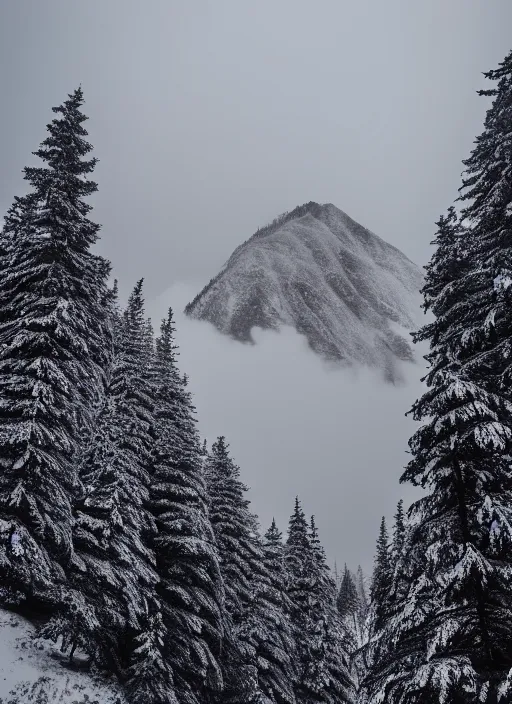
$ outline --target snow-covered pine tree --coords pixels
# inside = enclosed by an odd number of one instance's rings
[[[478,378],[487,390],[495,388],[505,395],[508,400],[512,399],[511,382],[512,373],[511,348],[512,256],[510,242],[512,227],[512,180],[511,165],[512,159],[511,136],[509,127],[512,116],[512,50],[497,69],[485,73],[486,78],[496,83],[492,89],[479,91],[481,95],[494,98],[486,115],[483,132],[477,137],[473,151],[466,161],[463,181],[460,191],[460,200],[467,203],[461,214],[470,231],[465,238],[463,255],[467,262],[465,274],[458,287],[464,293],[458,307],[462,321],[455,336],[458,357],[463,358],[473,378]]]
[[[262,573],[262,550],[256,535],[257,523],[249,508],[249,502],[245,497],[247,487],[239,480],[240,470],[231,457],[224,437],[219,437],[213,445],[205,464],[205,473],[209,498],[209,513],[219,551],[221,572],[225,584],[224,638],[221,662],[224,680],[224,690],[217,701],[227,704],[235,704],[260,701],[262,694],[259,686],[256,650],[254,639],[254,600]]]
[[[131,660],[131,639],[136,634],[141,634],[142,623],[148,624],[147,603],[152,599],[157,576],[153,568],[154,557],[147,544],[149,538],[143,531],[143,526],[152,526],[146,503],[151,431],[150,408],[152,388],[147,384],[151,377],[151,346],[147,321],[143,325],[143,300],[139,281],[124,314],[120,315],[116,299],[117,285],[111,295],[111,312],[112,326],[116,333],[115,352],[103,405],[96,422],[95,431],[81,465],[81,474],[84,490],[76,503],[74,536],[75,552],[72,567],[68,574],[69,593],[55,617],[42,628],[41,635],[54,638],[61,636],[73,649],[77,644],[100,665],[123,676],[123,669]],[[126,442],[127,427],[137,432]],[[132,342],[131,354],[127,354],[126,337]],[[139,394],[140,389],[146,389],[146,394]],[[137,441],[143,452],[136,450]],[[73,641],[67,632],[75,634]]]
[[[143,280],[139,280],[130,296],[122,317],[121,331],[121,351],[118,365],[114,368],[111,386],[115,404],[117,422],[121,432],[119,450],[117,454],[117,470],[119,478],[120,512],[123,524],[123,530],[114,546],[114,552],[119,559],[131,565],[132,575],[128,582],[135,591],[139,583],[138,593],[133,592],[127,600],[129,620],[136,627],[138,609],[144,614],[145,604],[150,602],[154,587],[158,579],[155,570],[155,557],[151,545],[156,532],[155,522],[149,507],[149,490],[152,466],[152,452],[155,440],[154,423],[154,386],[149,381],[152,375],[151,367],[153,363],[148,342],[148,327],[144,315]],[[147,589],[149,596],[143,594]]]
[[[405,518],[403,504],[403,499],[400,499],[397,505],[396,513],[394,517],[393,536],[391,547],[391,553],[390,557],[391,561],[392,572],[394,572],[395,567],[402,552],[405,539]]]
[[[316,567],[316,598],[321,609],[321,615],[317,627],[318,641],[324,654],[325,670],[326,677],[323,684],[322,701],[329,702],[333,704],[340,702],[353,702],[355,694],[354,682],[350,672],[350,643],[345,630],[337,608],[337,597],[335,581],[327,564],[325,552],[319,538],[314,515],[310,519],[309,542],[311,551]]]
[[[121,316],[116,300],[116,290],[111,297],[111,321],[115,335],[114,354],[102,409],[97,417],[94,434],[81,464],[81,476],[84,489],[76,503],[74,536],[75,552],[72,567],[68,575],[75,594],[80,593],[83,599],[72,599],[71,610],[65,602],[55,618],[44,627],[41,634],[53,638],[63,634],[70,619],[80,644],[96,661],[123,676],[123,670],[131,661],[132,640],[148,622],[147,605],[154,603],[154,591],[158,578],[155,569],[155,559],[150,544],[156,531],[148,505],[153,435],[153,374],[152,343],[149,338],[150,330],[144,315],[142,281],[139,281],[129,299],[127,308]],[[96,614],[96,627],[92,629],[86,617],[75,619],[76,614],[81,608]]]
[[[179,701],[194,704],[208,700],[223,687],[218,661],[222,635],[222,620],[223,588],[216,545],[208,513],[208,500],[202,470],[201,447],[190,394],[186,389],[177,367],[173,317],[170,309],[167,318],[162,323],[156,346],[155,381],[155,442],[150,492],[150,506],[156,522],[157,532],[154,542],[157,568],[160,580],[157,589],[166,631],[165,660],[173,673],[175,690]]]
[[[91,655],[97,664],[104,664],[112,670],[119,672],[120,668],[117,652],[119,639],[125,631],[127,616],[123,595],[124,579],[124,566],[114,559],[113,547],[124,529],[121,513],[120,492],[120,478],[118,472],[118,450],[120,442],[114,400],[108,392],[105,399],[82,471],[83,492],[75,507],[75,524],[73,533],[75,549],[73,565],[67,578],[96,612],[98,627],[93,634],[85,618],[80,621],[90,635],[89,648],[82,648]]]
[[[0,254],[2,267],[2,271],[7,273],[9,269],[10,263],[7,257],[15,246],[18,240],[24,237],[29,238],[34,231],[35,226],[34,224],[37,211],[37,194],[32,192],[27,195],[22,197],[15,196],[12,204],[4,216],[4,222],[0,234]],[[4,293],[3,289],[0,293],[7,296],[2,302],[0,309],[3,312],[9,302],[9,290],[7,289]],[[12,329],[11,336],[14,332],[14,329]]]
[[[113,558],[112,546],[116,539],[116,534],[123,531],[123,522],[120,514],[118,456],[122,438],[116,414],[115,401],[111,388],[113,371],[119,363],[121,351],[121,318],[117,297],[116,281],[109,297],[111,327],[114,332],[114,354],[107,377],[107,385],[102,407],[96,419],[93,433],[79,463],[82,491],[75,501],[73,534],[74,556],[67,574],[68,582],[67,589],[68,593],[54,616],[40,630],[39,635],[54,640],[62,638],[62,649],[68,646],[73,652],[75,645],[88,654],[97,666],[122,674],[118,657],[119,639],[125,634],[126,618],[125,600],[122,596],[123,584],[121,577],[123,569]]]
[[[352,683],[348,674],[348,658],[344,648],[345,644],[342,626],[336,606],[336,591],[334,581],[329,575],[324,553],[319,541],[314,519],[309,527],[298,498],[296,497],[294,511],[290,519],[285,554],[288,577],[288,594],[292,604],[291,616],[296,644],[298,676],[295,688],[296,701],[300,704],[347,702],[352,700]]]
[[[365,575],[360,564],[358,566],[355,577],[355,583],[359,604],[359,612],[361,621],[365,621],[369,608],[369,599],[366,574]]]
[[[359,690],[359,685],[363,678],[367,668],[367,661],[366,654],[363,649],[366,643],[368,629],[368,625],[363,615],[366,611],[365,604],[362,605],[356,586],[356,579],[345,563],[340,586],[337,596],[337,608],[345,634],[346,650],[350,655],[350,673],[357,690]]]
[[[404,595],[407,585],[404,581],[405,577],[405,572],[401,567],[401,563],[406,537],[406,520],[403,505],[403,499],[399,500],[394,518],[393,537],[390,548],[390,567],[391,571],[390,586],[390,590],[388,596],[388,603],[389,615],[393,612],[395,603]]]
[[[274,520],[265,535],[263,543],[263,555],[262,568],[259,573],[253,576],[252,585],[253,595],[244,630],[255,651],[258,674],[258,687],[264,697],[263,701],[275,704],[295,704],[294,685],[296,679],[295,654],[295,645],[290,616],[291,604],[286,591],[286,575],[284,561],[284,548],[281,534]]]
[[[108,346],[104,340],[106,307],[108,263],[89,251],[97,239],[99,227],[87,217],[92,207],[83,200],[97,190],[96,184],[88,178],[97,160],[85,158],[92,148],[85,138],[82,90],[78,89],[60,106],[52,110],[59,115],[48,126],[49,135],[35,153],[46,165],[25,168],[25,177],[32,187],[31,194],[17,201],[19,222],[7,222],[9,245],[0,286],[0,449],[2,469],[0,481],[0,514],[7,532],[1,546],[3,555],[0,579],[4,587],[16,589],[35,600],[51,599],[51,583],[61,581],[72,554],[72,503],[79,487],[74,459],[83,424],[90,423],[92,412],[101,394]]]
[[[430,490],[429,494],[413,504],[410,511],[411,522],[395,579],[407,586],[376,642],[367,689],[375,701],[465,703],[498,701],[498,690],[507,687],[507,677],[512,665],[512,614],[508,606],[512,589],[512,532],[512,479],[510,459],[512,407],[492,380],[494,356],[487,354],[483,327],[478,328],[478,304],[472,316],[470,301],[485,279],[479,258],[472,259],[463,245],[466,240],[473,245],[473,233],[462,238],[460,226],[452,216],[439,220],[438,249],[427,270],[424,307],[434,313],[436,319],[417,333],[415,339],[429,339],[427,391],[413,406],[414,418],[424,423],[410,440],[412,458],[401,479]]]
[[[385,518],[386,517],[382,517],[377,541],[371,587],[371,632],[381,629],[385,622],[388,614],[388,604],[391,585],[392,574],[391,569],[389,538]]]
[[[346,564],[345,564],[340,586],[337,597],[337,605],[339,614],[343,620],[347,619],[351,622],[358,609],[358,597],[353,577]]]
[[[172,675],[172,671],[167,662],[164,654],[168,649],[168,641],[169,635],[163,621],[162,615],[159,611],[155,611],[153,605],[152,612],[148,609],[147,617],[142,621],[142,627],[135,640],[135,644],[125,686],[130,704],[184,704],[187,699],[179,699],[176,695]]]
[[[376,546],[376,551],[370,591],[370,602],[363,630],[363,637],[356,650],[353,658],[358,667],[358,681],[361,685],[362,691],[360,697],[361,701],[365,701],[363,683],[376,655],[375,638],[385,625],[392,612],[393,604],[393,566],[391,548],[385,517],[382,516]]]
[[[294,510],[289,521],[287,541],[285,548],[285,562],[287,570],[288,584],[288,595],[292,604],[291,617],[296,646],[297,678],[295,686],[295,695],[298,704],[321,701],[316,685],[311,692],[310,682],[313,674],[313,669],[320,670],[322,663],[322,653],[317,653],[313,639],[315,624],[313,616],[310,612],[313,600],[311,593],[315,579],[314,572],[315,565],[308,534],[308,524],[298,496],[295,498]]]

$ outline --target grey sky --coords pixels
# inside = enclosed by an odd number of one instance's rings
[[[277,214],[309,200],[333,203],[420,262],[426,260],[434,222],[456,195],[461,165],[482,122],[485,101],[474,94],[483,83],[481,72],[495,66],[509,49],[512,5],[509,0],[385,0],[246,0],[87,0],[5,0],[0,6],[0,67],[1,113],[0,208],[5,209],[23,186],[20,172],[44,134],[52,105],[59,104],[80,81],[84,87],[91,140],[101,161],[96,174],[100,186],[95,216],[103,225],[102,251],[112,259],[125,291],[137,277],[146,276],[150,293],[157,293],[179,280],[203,284],[238,244]]]
[[[474,92],[486,84],[480,73],[496,66],[510,48],[511,0],[257,0],[87,0],[5,0],[0,3],[0,213],[25,189],[20,172],[45,134],[52,108],[81,82],[84,90],[90,137],[99,158],[94,218],[103,224],[101,251],[112,260],[124,294],[144,275],[149,298],[172,289],[149,307],[157,315],[186,292],[195,293],[218,269],[238,244],[280,213],[308,200],[333,203],[422,264],[428,259],[435,220],[452,203],[460,183],[461,162],[481,128],[486,102]],[[271,511],[287,517],[295,492],[303,493],[309,511],[316,511],[330,554],[353,562],[359,553],[367,564],[381,512],[389,513],[399,492],[397,482],[410,429],[402,417],[418,389],[414,385],[397,397],[372,396],[367,381],[357,388],[327,375],[287,339],[279,350],[268,343],[253,353],[183,323],[184,370],[191,373],[204,434],[225,432],[254,491],[255,508],[266,521]],[[307,373],[318,382],[306,384],[311,415],[302,410],[292,388]],[[322,453],[313,464],[303,437],[307,421]],[[269,496],[268,482],[276,478],[290,486]],[[288,367],[284,350],[291,353],[295,363],[288,376],[278,371]],[[296,414],[283,413],[288,396],[294,399]],[[370,416],[358,402],[366,393],[372,408]],[[258,369],[276,383],[259,385]],[[264,401],[261,388],[276,389],[274,397]]]

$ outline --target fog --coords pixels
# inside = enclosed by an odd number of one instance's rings
[[[404,384],[396,386],[386,383],[378,371],[366,369],[341,370],[333,368],[310,350],[305,339],[288,327],[278,333],[254,329],[255,345],[240,344],[218,333],[210,324],[189,319],[179,312],[195,292],[188,285],[173,286],[148,306],[156,325],[171,305],[176,312],[177,339],[180,349],[179,365],[182,372],[187,373],[198,414],[200,432],[210,445],[218,435],[225,435],[242,473],[242,478],[250,488],[249,496],[264,530],[275,516],[281,530],[286,530],[296,494],[300,498],[307,515],[315,514],[321,538],[332,564],[346,562],[355,568],[360,562],[367,572],[371,567],[375,542],[382,514],[392,518],[398,498],[403,497],[407,502],[417,494],[409,486],[399,486],[398,479],[407,460],[407,441],[416,424],[404,415],[421,390],[422,364],[403,364]]]

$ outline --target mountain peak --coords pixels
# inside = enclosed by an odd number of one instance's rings
[[[419,308],[419,292],[423,278],[421,271],[401,252],[355,221],[331,203],[321,204],[311,201],[279,216],[256,232],[235,250],[223,268],[185,308],[186,314],[194,318],[209,321],[220,331],[242,342],[252,342],[251,328],[278,329],[283,325],[290,325],[306,337],[312,349],[327,359],[344,364],[362,364],[382,368],[389,379],[397,379],[397,361],[414,359],[409,341],[396,331],[396,326],[411,330],[415,325]]]

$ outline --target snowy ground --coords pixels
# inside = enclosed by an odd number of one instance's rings
[[[124,699],[114,684],[109,684],[88,673],[69,669],[55,644],[45,642],[35,643],[32,638],[34,627],[22,617],[0,609],[0,704],[126,704]]]

